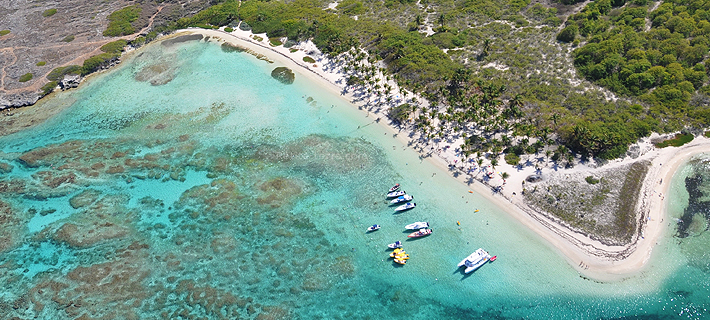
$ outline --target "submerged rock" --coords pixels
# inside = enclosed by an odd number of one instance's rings
[[[286,67],[277,67],[271,72],[271,76],[275,79],[285,84],[291,84],[293,83],[295,79],[295,75],[292,70]]]
[[[191,35],[186,35],[180,36],[166,40],[161,43],[164,46],[169,47],[175,44],[182,43],[182,42],[195,41],[201,40],[204,37],[200,34],[189,34]]]

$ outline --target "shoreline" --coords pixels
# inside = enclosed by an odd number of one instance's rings
[[[553,247],[583,276],[602,281],[616,281],[635,274],[642,270],[650,258],[657,240],[665,229],[662,223],[666,215],[664,197],[654,197],[655,193],[666,194],[671,180],[679,166],[696,154],[710,151],[710,139],[699,137],[681,147],[669,147],[662,149],[650,148],[642,155],[635,159],[619,159],[606,164],[604,168],[646,160],[652,162],[637,199],[637,210],[642,213],[637,218],[637,230],[642,230],[631,243],[623,246],[608,246],[532,210],[513,196],[522,191],[521,183],[530,172],[519,170],[496,186],[496,181],[485,184],[464,173],[450,176],[483,196],[544,239]],[[259,42],[250,37],[251,33],[239,30],[229,33],[219,30],[193,29],[182,29],[173,34],[198,33],[250,50],[252,54],[267,56],[291,68],[300,70],[300,74],[322,85],[324,89],[348,99],[352,105],[362,111],[369,105],[362,102],[365,98],[359,98],[352,92],[347,92],[343,81],[347,75],[323,68],[329,61],[321,56],[313,66],[300,61],[306,54],[303,48],[292,53],[282,46],[274,47],[263,41]],[[430,145],[420,146],[421,139],[403,137],[401,132],[412,133],[406,129],[399,129],[389,124],[381,124],[405,145],[419,147],[418,153],[443,170],[451,172],[461,158],[449,147],[440,148],[436,158],[433,145],[429,154],[423,150]],[[506,185],[508,179],[511,187],[496,193],[492,192],[493,188]],[[516,170],[513,166],[504,163],[495,170]],[[368,109],[368,113],[387,119],[382,110],[372,111]],[[567,170],[588,170],[593,173],[595,169],[582,166]],[[543,172],[552,170],[546,167]],[[483,167],[479,171],[488,170]]]
[[[282,46],[271,46],[266,35],[256,35],[266,40],[258,41],[250,37],[253,33],[237,29],[230,33],[220,30],[196,29],[183,29],[159,38],[157,42],[187,34],[201,34],[211,41],[224,42],[246,49],[248,54],[289,67],[325,90],[344,99],[351,105],[374,119],[387,121],[379,124],[405,146],[414,148],[422,160],[427,160],[473,192],[479,194],[539,236],[565,259],[581,276],[601,281],[616,281],[639,273],[647,265],[657,241],[665,229],[663,222],[666,216],[665,201],[662,195],[667,193],[672,178],[679,167],[695,155],[710,151],[710,139],[700,136],[684,146],[659,149],[646,142],[639,157],[613,160],[598,169],[605,169],[645,160],[652,163],[643,181],[636,205],[638,232],[629,244],[622,246],[610,246],[592,239],[585,234],[528,207],[522,199],[522,183],[528,175],[540,172],[544,175],[559,174],[556,168],[545,167],[540,170],[537,166],[514,167],[503,162],[495,167],[483,165],[477,168],[473,162],[465,160],[456,147],[459,141],[447,137],[443,140],[430,140],[422,137],[412,127],[391,125],[386,114],[387,108],[409,101],[407,97],[415,96],[402,90],[396,100],[384,102],[381,97],[356,88],[350,89],[345,84],[349,75],[342,70],[342,61],[332,61],[321,54],[311,42],[301,43],[293,47],[299,50],[293,51]],[[596,168],[587,164],[580,164],[570,169],[560,169],[561,173],[585,172],[593,175]],[[25,119],[34,125],[44,121],[36,116]],[[316,63],[307,63],[302,60],[306,55],[315,59]],[[34,112],[26,107],[15,110],[21,113]],[[124,53],[123,58],[136,52],[132,50]],[[513,172],[504,180],[502,173]],[[654,135],[644,140],[651,140]]]

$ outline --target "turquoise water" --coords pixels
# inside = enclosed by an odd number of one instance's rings
[[[641,274],[608,284],[582,278],[551,246],[489,202],[400,144],[387,130],[337,96],[332,96],[297,73],[294,85],[283,85],[269,76],[276,66],[244,53],[225,52],[215,43],[190,42],[168,47],[156,44],[140,50],[116,69],[91,79],[74,92],[61,94],[46,103],[71,104],[64,112],[35,128],[0,139],[0,164],[10,164],[10,172],[0,171],[0,279],[5,285],[0,297],[0,313],[22,318],[71,319],[81,316],[113,318],[380,319],[666,319],[707,317],[710,298],[708,236],[699,217],[688,237],[679,238],[674,218],[682,216],[689,200],[684,181],[703,167],[703,161],[692,162],[674,177],[669,198],[669,225],[648,265]],[[395,215],[382,196],[395,181],[416,198],[417,209]],[[470,275],[463,275],[455,264],[481,246],[500,258]],[[428,220],[435,232],[430,237],[406,241],[406,223]],[[387,244],[401,239],[411,258],[405,267],[388,260]],[[159,86],[143,80],[152,77],[171,80]],[[365,228],[376,223],[383,229],[366,235]]]

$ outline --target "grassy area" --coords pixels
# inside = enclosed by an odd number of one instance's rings
[[[39,61],[41,62],[37,62],[36,65],[37,66],[42,66],[46,65],[46,61]]]
[[[122,9],[116,11],[112,13],[108,16],[109,23],[106,30],[103,33],[104,36],[114,36],[129,35],[135,33],[135,28],[130,24],[138,19],[142,10],[140,7],[134,6],[129,6]]]
[[[12,31],[8,30],[0,30],[0,36],[4,36],[10,33]]]
[[[57,13],[57,9],[56,9],[52,8],[54,9],[49,9],[44,11],[42,14],[42,16],[47,17],[49,17]]]
[[[304,56],[303,59],[304,62],[310,63],[314,63],[316,62],[313,58],[308,56]]]
[[[32,79],[33,78],[33,74],[31,73],[26,73],[19,78],[19,82],[26,82]]]
[[[73,35],[69,35],[67,36],[60,41],[67,42],[67,43],[73,41],[75,38],[75,36]]]
[[[673,139],[669,139],[654,145],[658,148],[662,148],[670,146],[678,147],[683,145],[693,140],[694,139],[694,135],[692,134],[688,134],[678,133]]]

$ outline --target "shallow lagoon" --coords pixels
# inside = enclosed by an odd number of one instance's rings
[[[58,94],[51,103],[72,104],[62,114],[35,128],[0,139],[0,161],[10,170],[0,170],[0,235],[0,281],[7,283],[0,299],[0,312],[22,318],[67,319],[81,316],[119,318],[244,318],[264,319],[411,318],[557,319],[704,318],[710,305],[709,235],[700,229],[692,237],[676,238],[673,218],[681,216],[688,201],[684,180],[698,165],[678,171],[669,194],[669,225],[647,268],[638,275],[615,283],[599,283],[581,277],[551,246],[490,203],[392,138],[392,133],[337,96],[332,96],[297,74],[294,85],[284,85],[268,76],[276,66],[244,53],[223,51],[216,43],[190,42],[172,46],[152,45],[135,53],[116,69],[93,78],[75,92]],[[401,267],[389,260],[385,244],[406,239],[405,224],[420,220],[430,221],[434,235],[404,243],[411,260]],[[395,181],[415,197],[416,209],[395,216],[382,195]],[[455,264],[480,246],[500,258],[467,276],[456,270]],[[375,223],[383,226],[380,231],[365,235],[365,228]]]

